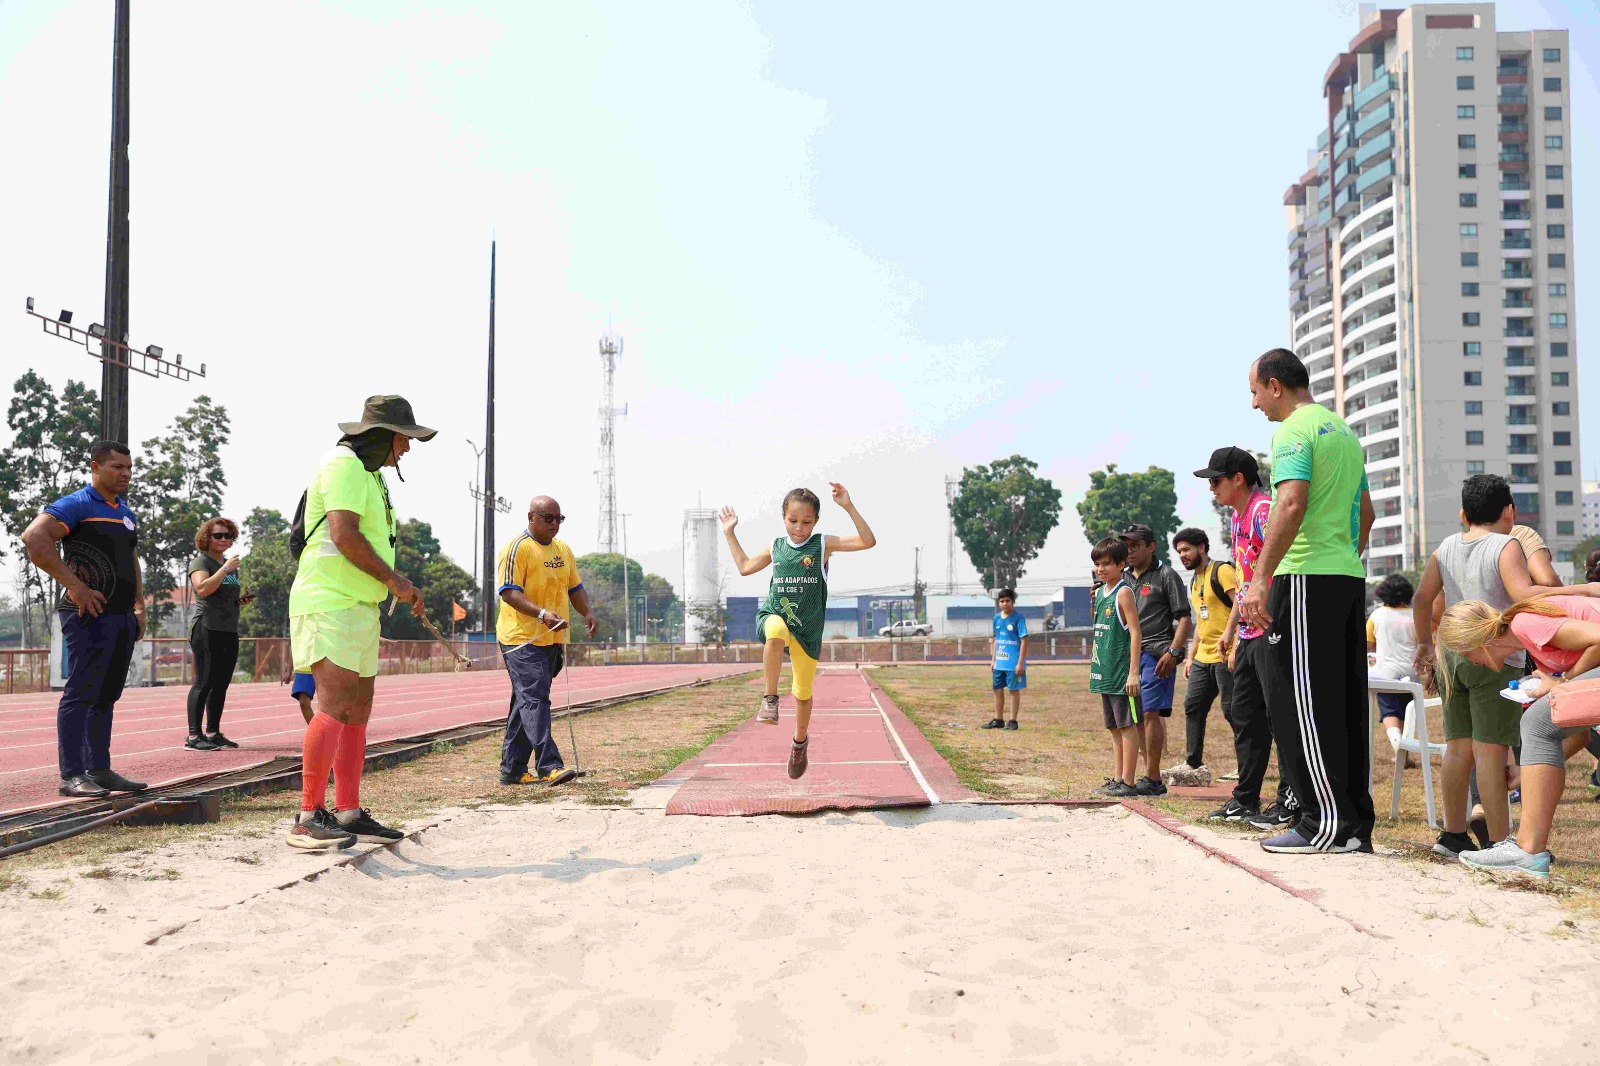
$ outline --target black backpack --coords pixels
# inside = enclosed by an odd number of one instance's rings
[[[1208,569],[1208,575],[1213,592],[1223,605],[1231,610],[1233,603],[1233,598],[1223,588],[1218,576],[1219,568],[1224,565],[1232,566],[1234,564],[1219,561],[1212,563]],[[291,548],[294,541],[291,540]]]
[[[288,546],[292,556],[296,561],[302,555],[310,536],[314,534],[326,518],[325,513],[310,530],[305,530],[305,514],[307,502],[307,492],[303,491],[295,510],[288,534]]]

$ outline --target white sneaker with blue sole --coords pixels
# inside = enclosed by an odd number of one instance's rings
[[[1365,845],[1356,836],[1320,849],[1297,831],[1292,829],[1260,841],[1263,850],[1278,854],[1341,854],[1370,851],[1370,845]]]
[[[1534,854],[1527,853],[1519,846],[1514,838],[1508,838],[1485,850],[1463,851],[1458,856],[1460,862],[1471,868],[1492,873],[1519,875],[1542,879],[1549,879],[1553,858],[1549,850]]]

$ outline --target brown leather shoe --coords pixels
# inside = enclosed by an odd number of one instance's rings
[[[797,779],[803,776],[808,766],[808,749],[809,737],[804,741],[792,743],[787,768],[788,776],[792,779]]]
[[[779,697],[775,695],[763,696],[761,707],[756,714],[756,721],[761,724],[777,725],[779,721]]]

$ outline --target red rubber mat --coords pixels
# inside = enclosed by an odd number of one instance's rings
[[[668,815],[741,816],[780,813],[808,813],[832,809],[912,807],[972,798],[973,794],[958,784],[954,773],[915,727],[860,670],[822,670],[815,681],[808,772],[797,781],[787,777],[786,766],[793,735],[793,697],[783,695],[779,725],[760,725],[751,718],[661,779],[662,784],[682,783],[666,807]]]

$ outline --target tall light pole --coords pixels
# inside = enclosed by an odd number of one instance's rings
[[[116,0],[113,63],[113,87],[107,236],[105,262],[104,325],[106,337],[118,344],[127,345],[129,329],[129,170],[128,155],[130,132],[130,0]],[[128,367],[110,359],[103,360],[100,438],[128,443],[129,439]]]
[[[489,323],[486,398],[486,421],[484,455],[484,473],[480,494],[483,505],[482,556],[482,602],[486,605],[495,602],[494,572],[495,560],[494,527],[495,500],[494,485],[495,402],[495,336],[496,242],[491,240],[491,269],[489,303]],[[491,630],[486,606],[483,625],[486,641]]]

